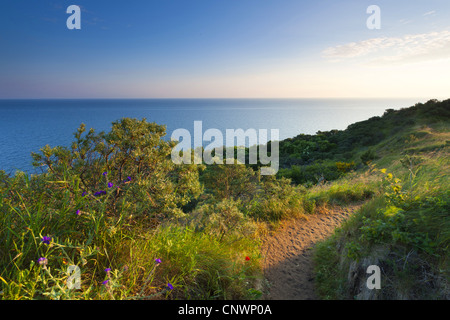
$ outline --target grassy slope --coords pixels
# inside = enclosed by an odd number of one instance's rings
[[[450,204],[449,157],[448,146],[450,139],[449,120],[449,105],[447,101],[440,103],[431,103],[387,114],[383,131],[385,138],[372,147],[377,156],[366,169],[357,174],[336,181],[326,188],[331,191],[342,185],[358,183],[363,179],[365,184],[379,190],[374,197],[330,239],[319,246],[315,257],[318,291],[324,299],[448,299],[450,294],[448,285],[449,275],[448,247],[450,240]],[[366,288],[367,267],[374,264],[381,268],[381,290],[370,290]],[[393,126],[397,120],[409,125],[399,127]],[[361,155],[365,150],[361,150],[356,154]]]

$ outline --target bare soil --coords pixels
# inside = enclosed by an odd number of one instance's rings
[[[287,221],[271,235],[266,238],[262,247],[264,273],[269,285],[268,291],[263,298],[271,300],[315,300],[319,299],[315,293],[313,255],[313,249],[316,243],[332,235],[335,229],[341,225],[360,205],[352,205],[345,207],[335,207],[324,212],[308,215],[307,219],[294,219]]]

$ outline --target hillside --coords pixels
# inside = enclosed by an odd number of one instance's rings
[[[348,130],[357,130],[363,132],[370,128],[372,133],[380,132],[378,142],[375,138],[370,145],[365,145],[364,139],[359,142],[360,149],[354,149],[355,155],[353,160],[357,161],[358,156],[367,164],[353,174],[331,184],[329,191],[344,183],[354,184],[364,178],[366,186],[373,186],[376,191],[373,197],[363,205],[361,209],[339,229],[332,238],[322,243],[317,250],[315,259],[318,291],[324,299],[450,299],[448,246],[450,241],[450,211],[449,148],[450,134],[449,127],[450,109],[449,100],[441,102],[432,101],[399,111],[388,110],[382,118],[370,120],[350,126]],[[378,265],[381,271],[381,290],[369,290],[366,285],[367,269],[369,265]],[[370,151],[369,161],[366,156]]]
[[[418,103],[414,106],[396,111],[388,108],[381,117],[375,117],[351,125],[344,131],[335,130],[324,132],[319,131],[316,135],[300,135],[291,139],[287,139],[280,142],[280,167],[284,168],[279,175],[291,178],[295,183],[316,183],[321,179],[334,180],[357,165],[361,168],[359,164],[374,160],[376,156],[373,147],[385,141],[391,143],[391,139],[395,136],[401,140],[407,135],[412,134],[422,126],[433,124],[447,123],[450,119],[450,100],[439,102],[435,100],[431,100],[424,104]]]

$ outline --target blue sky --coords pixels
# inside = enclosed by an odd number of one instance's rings
[[[98,0],[44,1],[2,0],[0,6],[0,98],[247,98],[317,97],[321,98],[342,97],[399,97],[448,98],[450,83],[450,0],[397,1],[366,1],[362,0],[344,1],[321,0],[315,1],[285,0],[207,0],[109,1]],[[66,28],[67,7],[73,4],[81,6],[81,30],[70,30]],[[367,7],[374,4],[381,8],[381,30],[371,30],[366,27]]]

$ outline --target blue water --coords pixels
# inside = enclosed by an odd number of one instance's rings
[[[123,117],[137,118],[166,125],[168,139],[176,128],[183,128],[189,130],[193,136],[194,121],[199,120],[203,122],[203,132],[210,128],[220,129],[225,137],[225,129],[279,129],[280,140],[303,133],[308,134],[335,129],[343,130],[351,123],[382,115],[386,108],[398,109],[411,106],[420,101],[416,99],[142,99],[132,99],[130,100],[0,100],[0,169],[12,174],[17,170],[35,173],[35,169],[31,165],[31,152],[38,152],[40,148],[47,144],[53,147],[59,145],[69,146],[73,140],[73,134],[81,123],[85,123],[87,128],[93,128],[97,131],[109,131],[112,122]]]

